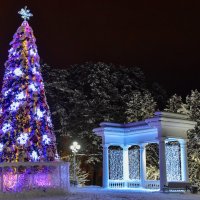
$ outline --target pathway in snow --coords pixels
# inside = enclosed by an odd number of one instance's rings
[[[157,191],[150,192],[149,190],[136,190],[138,189],[132,190],[106,190],[101,188],[85,187],[86,188],[71,189],[71,194],[66,197],[66,200],[180,200],[178,199],[185,200],[200,200],[200,194],[192,194],[189,192],[186,193],[182,192],[165,193],[161,193]]]
[[[51,193],[49,196],[48,192],[42,194],[41,193],[40,198],[29,197],[31,196],[27,197],[26,196],[25,194],[24,197],[16,195],[11,197],[12,196],[2,197],[0,194],[0,199],[8,200],[12,199],[17,200],[66,200],[200,200],[200,194],[192,194],[188,192],[187,193],[179,192],[181,193],[176,192],[170,193],[160,193],[156,191],[152,192],[150,192],[146,190],[106,190],[99,187],[86,187],[84,188],[72,188],[70,193],[66,194],[58,195]]]

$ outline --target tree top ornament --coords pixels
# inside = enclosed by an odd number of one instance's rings
[[[25,6],[25,7],[21,9],[18,13],[19,14],[20,14],[22,18],[26,21],[26,20],[30,20],[28,19],[34,15],[31,13],[30,14],[30,10],[26,8],[28,7],[26,6]]]

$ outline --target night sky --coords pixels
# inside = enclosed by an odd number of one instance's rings
[[[200,92],[200,5],[199,1],[180,0],[168,1],[157,0],[157,1],[149,0],[145,1],[139,0],[135,1],[117,0],[25,0],[7,0],[0,3],[0,64],[1,68],[0,72],[2,77],[4,73],[4,63],[7,59],[9,44],[14,34],[22,21],[17,12],[26,5],[30,9],[34,16],[29,23],[32,27],[37,40],[37,44],[40,56],[44,62],[55,68],[67,68],[72,64],[81,63],[88,61],[101,61],[118,64],[134,66],[140,66],[145,73],[147,78],[153,81],[159,82],[170,94],[177,93],[183,95],[189,94],[191,89],[198,89]]]

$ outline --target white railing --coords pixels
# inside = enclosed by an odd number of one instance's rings
[[[121,180],[109,180],[109,188],[117,189],[117,188],[121,189],[119,188],[138,188],[142,187],[141,185],[141,181],[139,180],[133,180],[135,181],[131,180],[127,181]],[[160,181],[154,180],[146,180],[144,186],[144,188],[149,189],[159,189],[160,183]]]
[[[109,188],[114,188],[112,189],[116,188],[114,189],[119,188],[125,188],[125,181],[121,180],[109,180]]]
[[[135,180],[133,181],[129,180],[131,181],[117,180],[109,180],[109,188],[114,188],[112,189],[117,188],[136,188],[140,187],[141,183],[140,180]]]
[[[128,181],[127,183],[127,187],[130,188],[137,188],[141,187],[141,181],[139,180],[135,180],[133,181]]]
[[[145,183],[145,188],[148,189],[159,189],[160,185],[160,181],[158,180],[146,180]]]
[[[59,188],[67,190],[69,190],[70,183],[69,182],[69,163],[63,162],[18,162],[14,163],[1,163],[0,166],[0,192],[11,192],[9,191],[17,192],[21,192],[21,191],[41,188],[47,189],[50,188]]]

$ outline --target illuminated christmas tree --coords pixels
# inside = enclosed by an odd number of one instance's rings
[[[34,161],[32,162],[41,161],[51,161],[55,160],[56,152],[56,141],[51,120],[49,108],[47,104],[42,76],[40,70],[39,57],[32,29],[29,25],[27,21],[32,15],[26,7],[19,12],[24,20],[23,22],[14,35],[11,44],[10,42],[11,47],[9,53],[8,59],[5,64],[5,74],[3,80],[3,84],[1,96],[0,123],[0,162],[19,162]]]

